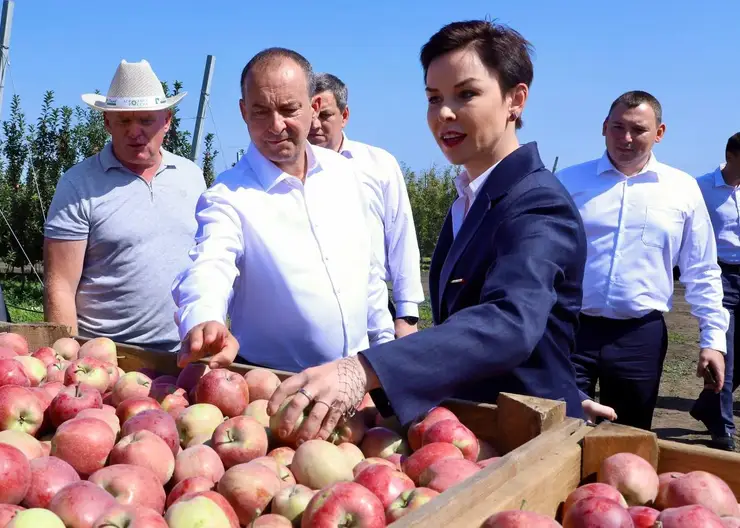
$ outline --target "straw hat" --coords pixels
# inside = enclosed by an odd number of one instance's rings
[[[182,92],[169,98],[166,97],[162,86],[147,60],[130,63],[123,59],[117,69],[106,96],[99,94],[85,94],[81,96],[82,100],[92,108],[102,111],[153,111],[167,109],[177,104],[188,92]]]

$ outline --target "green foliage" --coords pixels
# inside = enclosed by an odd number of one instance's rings
[[[204,138],[204,148],[202,168],[207,187],[210,187],[213,183],[215,176],[214,160],[220,151],[214,150],[214,133],[207,133]]]
[[[169,130],[164,138],[163,147],[165,150],[185,158],[190,158],[192,141],[190,131],[181,131],[180,124],[180,117],[178,116],[179,108],[176,106],[172,108],[172,118]],[[169,88],[166,82],[162,82],[162,86],[166,96],[168,98],[178,94],[182,91],[182,83],[176,80],[173,85],[174,91],[170,92]]]

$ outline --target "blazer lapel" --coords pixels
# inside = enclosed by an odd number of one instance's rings
[[[449,210],[434,249],[430,266],[430,299],[432,306],[434,323],[439,324],[442,311],[442,300],[443,284],[440,280],[441,274],[441,270],[447,258],[453,238],[452,235],[452,221],[451,210]]]

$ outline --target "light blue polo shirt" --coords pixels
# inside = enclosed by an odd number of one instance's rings
[[[717,255],[720,262],[731,264],[740,264],[740,205],[738,201],[739,188],[728,185],[723,178],[721,170],[725,167],[723,163],[713,171],[697,178],[697,182],[701,190],[710,216],[717,244]]]
[[[70,168],[59,180],[45,226],[45,237],[62,240],[88,240],[82,274],[76,296],[79,335],[83,337],[105,336],[119,342],[168,351],[178,350],[180,341],[174,315],[176,309],[170,290],[173,280],[191,262],[188,253],[193,246],[197,225],[194,214],[197,201],[206,187],[201,169],[191,161],[162,150],[163,158],[157,174],[149,183],[123,166],[113,153],[109,142],[101,152]]]

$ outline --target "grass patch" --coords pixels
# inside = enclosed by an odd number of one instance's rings
[[[35,276],[30,276],[24,281],[20,277],[12,275],[7,275],[2,281],[2,286],[3,292],[11,319],[13,323],[18,323],[41,322],[44,320],[43,311],[43,286],[36,280]]]
[[[676,345],[690,345],[698,343],[698,337],[690,337],[684,334],[668,331],[668,343]]]

